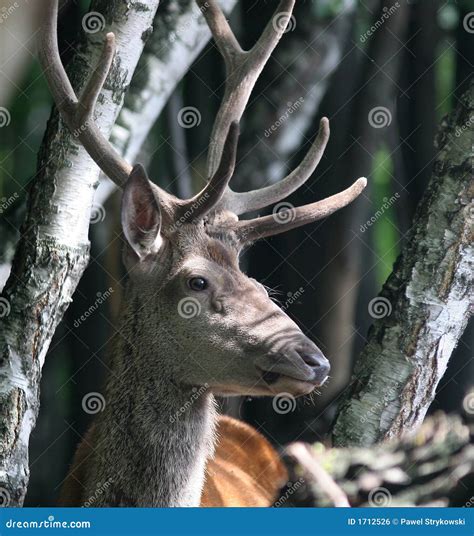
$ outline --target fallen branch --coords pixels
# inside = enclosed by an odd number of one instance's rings
[[[275,502],[276,506],[293,507],[300,506],[323,507],[342,506],[341,497],[345,498],[351,507],[406,506],[471,506],[474,477],[474,448],[472,444],[474,428],[464,424],[459,416],[449,416],[439,413],[425,422],[417,433],[400,440],[395,440],[369,448],[341,448],[325,449],[323,445],[290,445],[284,457],[289,473],[290,482],[281,491],[279,499]],[[320,467],[316,475],[313,467]]]

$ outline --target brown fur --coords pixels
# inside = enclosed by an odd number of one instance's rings
[[[207,462],[206,479],[201,501],[201,507],[268,507],[276,500],[280,485],[287,480],[286,470],[275,450],[261,434],[241,421],[223,415],[218,419],[217,431],[218,439],[214,457]],[[64,507],[79,507],[88,501],[90,506],[94,506],[93,500],[84,497],[84,489],[82,484],[85,480],[87,468],[87,460],[94,448],[94,425],[92,425],[77,449],[71,469],[61,489],[58,505]]]

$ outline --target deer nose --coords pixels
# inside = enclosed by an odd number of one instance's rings
[[[321,351],[317,350],[312,352],[301,352],[300,356],[305,363],[313,370],[314,378],[317,382],[322,384],[327,378],[330,371],[330,364],[327,358],[323,355]]]

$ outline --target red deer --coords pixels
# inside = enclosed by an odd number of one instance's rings
[[[80,445],[62,492],[61,505],[126,506],[269,506],[286,473],[276,453],[264,437],[243,423],[217,414],[214,395],[274,396],[282,392],[297,396],[308,394],[327,380],[330,364],[319,349],[269,297],[264,287],[239,269],[239,253],[253,242],[324,218],[353,201],[363,191],[367,180],[361,177],[349,188],[326,199],[289,210],[278,219],[272,215],[240,220],[240,215],[266,208],[291,194],[313,174],[329,138],[329,120],[322,119],[319,134],[300,165],[280,182],[249,193],[237,193],[228,188],[236,163],[239,124],[254,84],[285,29],[280,16],[290,17],[295,0],[282,0],[277,9],[279,24],[270,21],[254,47],[248,51],[242,50],[215,0],[197,1],[226,64],[226,91],[214,125],[208,155],[208,184],[190,200],[178,199],[150,181],[141,165],[132,167],[118,155],[94,123],[94,106],[111,66],[115,45],[113,33],[107,34],[101,60],[78,100],[61,63],[57,45],[57,0],[47,0],[39,54],[49,86],[63,120],[78,138],[100,168],[123,190],[121,216],[124,238],[124,262],[129,276],[121,312],[121,337],[117,337],[106,387],[106,404]]]

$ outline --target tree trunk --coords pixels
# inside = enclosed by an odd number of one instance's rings
[[[98,177],[98,168],[57,117],[52,115],[40,153],[37,173],[30,192],[26,219],[9,278],[0,300],[0,453],[0,491],[5,504],[16,506],[22,505],[28,482],[28,446],[30,434],[35,424],[39,407],[39,382],[46,353],[55,330],[71,300],[72,295],[87,264],[89,255],[88,230],[94,191]],[[124,96],[144,45],[143,37],[148,35],[159,0],[130,7],[119,0],[95,0],[91,10],[102,15],[89,15],[117,36],[117,53],[102,96],[97,105],[97,122],[100,129],[108,136],[122,105]],[[76,91],[80,91],[89,77],[102,49],[104,31],[91,32],[67,69]]]
[[[472,87],[461,99],[456,109],[441,125],[436,146],[438,151],[430,184],[419,207],[406,245],[380,295],[369,304],[369,312],[376,321],[369,332],[368,341],[357,362],[351,387],[340,409],[333,432],[335,446],[369,445],[386,438],[397,436],[421,423],[434,397],[436,388],[446,369],[448,361],[467,323],[472,305],[473,285],[473,207],[474,183],[472,175],[472,116],[474,112],[474,92]]]

